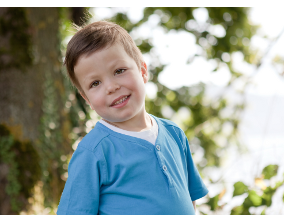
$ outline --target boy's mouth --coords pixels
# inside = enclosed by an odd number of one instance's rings
[[[126,95],[128,96],[122,95],[124,96],[121,96],[113,101],[111,105],[109,106],[114,106],[118,105],[122,103],[130,97],[132,95]]]

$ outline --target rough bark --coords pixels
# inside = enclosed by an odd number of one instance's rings
[[[60,179],[60,173],[58,161],[60,161],[60,155],[70,148],[68,136],[69,131],[68,122],[64,108],[65,103],[64,98],[65,94],[64,83],[64,78],[61,72],[62,61],[60,50],[59,27],[59,8],[0,8],[0,124],[8,128],[14,138],[21,142],[30,142],[35,148],[41,158],[49,158],[45,162],[49,163],[46,167],[49,172],[49,180],[51,197],[50,198],[56,202],[60,197],[65,182]],[[56,131],[61,139],[54,139],[53,149],[59,149],[55,151],[48,149],[48,143],[47,136],[43,133],[51,129],[51,133]],[[48,127],[47,120],[43,126],[43,117],[46,113],[45,109],[51,108],[56,111],[57,118],[53,118],[51,114],[48,121],[54,123]],[[1,199],[5,201],[5,211],[0,213],[3,214],[16,214],[7,205],[9,198],[3,194],[4,190],[1,189]],[[0,188],[6,187],[2,182],[7,180],[2,179],[7,175],[6,165],[2,170],[1,159],[0,157],[0,177],[2,178]],[[45,102],[51,95],[55,98],[50,105]],[[51,82],[53,92],[48,91],[47,81]]]
[[[24,8],[29,24],[29,30],[26,30],[30,36],[32,41],[29,49],[32,50],[33,64],[29,64],[23,69],[14,66],[12,60],[7,68],[0,68],[0,105],[1,109],[0,116],[0,123],[6,124],[12,132],[18,139],[35,141],[39,136],[39,125],[42,112],[42,104],[44,95],[43,88],[46,73],[50,73],[54,77],[58,79],[60,75],[60,60],[58,30],[58,23],[59,17],[57,8]],[[1,35],[1,52],[5,48],[5,54],[1,53],[0,59],[2,64],[7,62],[11,58],[15,57],[24,52],[11,52],[11,48],[13,43],[10,38],[17,31],[17,27],[8,31],[5,36]],[[1,8],[0,17],[6,20],[10,19],[10,13],[14,10],[9,8]],[[22,40],[18,38],[18,44],[20,45]],[[13,18],[19,20],[22,18]],[[17,61],[20,63],[26,61]]]

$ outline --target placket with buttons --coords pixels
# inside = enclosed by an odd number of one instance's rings
[[[156,145],[156,154],[159,161],[160,166],[163,171],[163,172],[167,178],[169,186],[172,187],[173,185],[171,177],[169,174],[167,167],[165,163],[165,159],[163,153],[162,154],[160,145]]]

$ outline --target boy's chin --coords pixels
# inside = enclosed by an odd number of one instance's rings
[[[113,123],[114,124],[119,123],[117,124],[122,123],[123,123],[127,121],[129,119],[114,119],[104,118],[102,117],[103,120],[109,123]]]

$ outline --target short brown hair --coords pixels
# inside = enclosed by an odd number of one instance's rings
[[[74,68],[80,56],[85,55],[89,55],[94,52],[103,49],[108,46],[111,46],[115,43],[121,43],[124,49],[129,56],[134,59],[140,71],[143,60],[142,54],[127,31],[120,26],[112,22],[104,21],[99,21],[90,24],[84,27],[80,27],[76,26],[78,31],[72,38],[69,42],[67,46],[66,57],[65,55],[64,65],[66,65],[68,74],[72,82],[79,91],[84,94],[84,92],[81,87],[75,75]]]

